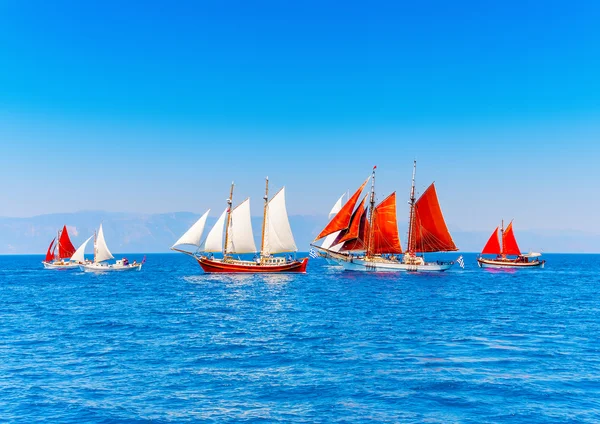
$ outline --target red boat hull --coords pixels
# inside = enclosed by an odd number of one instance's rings
[[[223,262],[202,257],[200,258],[196,258],[205,273],[211,273],[305,273],[308,261],[308,258],[302,258],[302,259],[280,265],[264,265],[254,264],[250,262],[246,264]]]

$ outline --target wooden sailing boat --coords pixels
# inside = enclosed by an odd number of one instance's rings
[[[445,271],[452,266],[454,262],[426,262],[418,253],[458,250],[455,245],[444,221],[434,184],[429,187],[417,201],[415,197],[415,182],[416,160],[414,164],[411,192],[407,250],[403,252],[398,234],[395,192],[375,206],[375,166],[371,178],[370,206],[368,213],[365,206],[366,196],[355,210],[354,207],[369,179],[362,184],[342,209],[317,237],[315,241],[334,232],[342,230],[335,243],[344,243],[338,252],[326,251],[329,255],[340,263],[346,270],[361,271],[386,271],[390,272],[413,271]]]
[[[538,259],[542,254],[533,252],[526,254],[522,254],[517,243],[514,233],[511,221],[505,230],[503,221],[501,227],[496,227],[482,251],[481,255],[489,254],[497,256],[493,259],[485,258],[481,256],[477,258],[479,267],[484,268],[527,268],[544,267],[546,261]],[[500,239],[498,235],[500,229]],[[514,258],[509,258],[509,256],[514,256]]]
[[[131,263],[125,258],[118,260],[112,265],[105,262],[109,260],[114,259],[114,257],[108,248],[104,237],[102,225],[101,223],[97,233],[94,236],[94,257],[93,262],[85,262],[80,264],[79,267],[83,272],[89,272],[140,271],[145,260],[145,258],[140,264],[135,261]],[[90,238],[80,247],[81,251],[80,253],[78,248],[77,254],[83,256],[85,245],[89,242]]]
[[[245,200],[232,210],[232,204],[234,184],[232,183],[226,209],[221,215],[202,243],[202,236],[209,210],[173,245],[171,249],[194,257],[206,273],[304,273],[308,262],[308,258],[296,259],[274,256],[275,254],[298,252],[289,222],[285,202],[285,187],[269,200],[268,195],[268,187],[269,181],[267,177],[264,201],[262,232],[260,253],[253,261],[234,258],[233,255],[257,253],[252,230],[249,198]],[[186,245],[196,246],[197,250],[194,254],[181,248]],[[214,253],[223,253],[223,258],[214,258]],[[223,244],[223,229],[225,225],[225,240]]]
[[[47,251],[45,259],[42,263],[45,269],[57,269],[55,270],[74,269],[78,268],[78,264],[76,261],[70,260],[75,252],[75,249],[69,237],[66,225],[64,225],[62,230],[58,232],[57,237],[53,239]]]

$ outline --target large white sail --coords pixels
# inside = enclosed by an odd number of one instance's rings
[[[342,201],[345,194],[343,194],[334,205],[329,213],[329,219],[330,219],[338,213],[341,209],[343,205]]]
[[[263,250],[262,254],[265,255],[287,252],[296,252],[297,250],[287,214],[285,199],[285,188],[282,188],[268,203],[267,207]]]
[[[200,249],[205,252],[223,252],[223,233],[227,212],[226,208],[212,228],[208,234],[206,239]]]
[[[101,223],[97,234],[96,245],[96,254],[93,262],[99,263],[104,261],[109,260],[114,258],[107,246],[104,238],[102,225]]]
[[[187,232],[182,235],[172,247],[174,248],[186,245],[190,245],[200,247],[205,226],[206,222],[210,209],[196,221],[196,222],[193,226],[189,228]]]
[[[327,236],[326,237],[323,242],[321,246],[324,249],[329,249],[333,246],[332,245],[340,233],[342,231],[337,231]]]
[[[77,262],[84,262],[85,260],[85,249],[90,240],[94,237],[90,236],[82,245],[78,247],[74,254],[71,256],[70,261]]]
[[[250,199],[248,198],[234,209],[231,213],[228,244],[227,249],[227,253],[252,253],[257,251],[252,230],[250,208]]]

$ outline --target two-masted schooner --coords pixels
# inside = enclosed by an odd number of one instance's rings
[[[77,269],[79,264],[74,260],[72,258],[76,250],[69,237],[66,225],[64,225],[62,230],[58,232],[57,237],[52,240],[49,246],[44,260],[42,263],[45,269],[65,270],[68,269]]]
[[[285,201],[285,187],[268,199],[269,180],[267,177],[264,201],[263,217],[260,252],[256,248],[251,224],[250,201],[249,197],[232,210],[234,184],[232,183],[226,208],[204,240],[203,233],[210,210],[206,211],[190,229],[173,245],[171,249],[194,257],[206,273],[306,273],[308,258],[295,259],[289,255],[285,257],[274,255],[283,253],[296,254],[297,249],[288,218]],[[253,260],[240,259],[239,254],[255,254]],[[193,246],[197,249],[193,252],[182,249],[186,246]],[[222,254],[222,258],[215,258],[214,253]],[[226,234],[223,241],[223,229]]]
[[[371,175],[359,188],[315,239],[315,241],[339,231],[330,248],[312,244],[316,249],[326,254],[328,259],[336,260],[345,270],[386,272],[419,271],[444,271],[452,267],[454,262],[425,262],[422,253],[458,250],[455,245],[447,228],[438,200],[435,186],[433,182],[417,200],[415,196],[415,182],[416,164],[415,160],[411,187],[408,238],[406,250],[402,249],[397,225],[396,198],[395,192],[376,205],[375,200],[375,166]],[[371,179],[371,190],[355,209],[362,192]],[[365,205],[369,197],[369,208]]]
[[[482,251],[480,256],[477,259],[479,268],[529,268],[544,267],[546,260],[539,260],[540,253],[531,252],[527,254],[522,254],[515,237],[511,221],[505,230],[504,228],[504,220],[501,227],[496,227]],[[492,259],[481,256],[486,254],[491,255],[497,255]],[[500,239],[498,234],[500,231]]]
[[[118,260],[114,263],[110,264],[106,262],[114,258],[114,257],[108,248],[104,236],[102,224],[100,224],[98,231],[95,235],[94,248],[94,257],[93,262],[84,262],[79,265],[80,269],[85,272],[110,272],[133,271],[140,271],[145,261],[145,257],[139,264],[136,260],[132,264],[125,258]],[[78,250],[77,254],[84,256],[85,247],[92,237],[90,237]]]

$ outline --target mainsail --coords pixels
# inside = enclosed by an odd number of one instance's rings
[[[205,252],[223,252],[223,232],[228,208],[226,208],[212,228],[208,234],[206,239],[202,245],[200,249]]]
[[[502,254],[507,255],[521,255],[521,252],[519,248],[513,231],[512,222],[511,222],[503,233],[502,238],[502,246],[503,244]]]
[[[314,240],[315,241],[327,236],[337,231],[343,230],[349,227],[352,215],[357,202],[363,190],[370,178],[369,176],[365,181],[334,217]]]
[[[411,227],[411,245],[409,249],[413,246],[416,252],[425,252],[454,251],[458,250],[451,236],[447,227],[442,213],[434,184],[432,183],[425,191],[417,201],[414,206],[414,221]]]
[[[368,250],[367,255],[378,254],[385,254],[389,253],[398,254],[402,253],[398,231],[396,212],[396,193],[394,192],[373,209],[371,227],[372,240],[368,240]]]
[[[46,254],[45,259],[46,262],[50,262],[54,260],[55,258],[55,256],[53,252],[54,248],[54,244],[56,240],[56,238],[54,238],[51,242],[49,246]]]
[[[296,252],[297,249],[289,222],[285,201],[285,188],[282,188],[268,203],[265,218],[265,227],[264,240],[261,254],[267,256],[271,254],[290,252]]]
[[[58,259],[63,259],[72,257],[76,249],[75,248],[70,240],[67,229],[66,224],[62,230],[58,243]]]
[[[193,226],[189,228],[187,232],[182,235],[172,247],[175,248],[187,245],[195,246],[199,248],[201,244],[203,234],[207,218],[210,211],[209,209],[199,218]]]
[[[252,253],[257,251],[252,230],[250,208],[250,199],[248,198],[231,211],[231,216],[229,230],[229,237],[228,244],[226,248],[226,253],[235,253],[239,254],[246,253]]]
[[[496,227],[496,228],[490,237],[488,241],[484,247],[481,253],[484,254],[493,254],[500,255],[502,251],[498,235],[498,227]]]
[[[73,255],[72,255],[70,260],[76,262],[84,262],[85,260],[85,249],[90,240],[94,237],[90,236],[80,247],[79,246]]]
[[[104,261],[109,260],[114,258],[107,246],[104,238],[102,224],[100,224],[96,240],[95,247],[96,249],[94,261],[95,263],[99,263]]]

